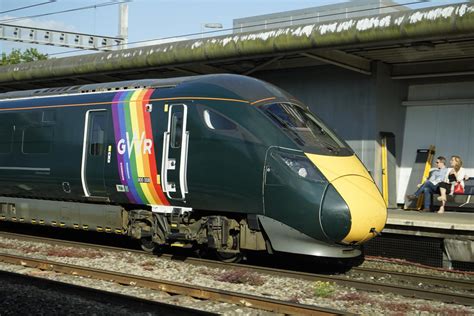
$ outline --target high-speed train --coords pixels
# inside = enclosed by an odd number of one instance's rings
[[[143,249],[152,250],[158,245],[192,248],[201,247],[213,249],[224,260],[236,260],[247,250],[292,253],[329,258],[351,258],[360,255],[358,246],[377,235],[385,226],[387,211],[381,195],[369,173],[348,145],[304,105],[282,90],[268,83],[245,76],[220,74],[168,79],[140,80],[13,92],[0,94],[0,220],[120,234],[141,240]]]

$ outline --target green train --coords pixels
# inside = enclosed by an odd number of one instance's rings
[[[140,240],[143,248],[150,251],[161,245],[198,249],[213,249],[223,261],[239,260],[245,251],[281,252],[333,258],[351,258],[360,255],[359,245],[377,235],[385,225],[387,213],[384,201],[369,173],[347,144],[342,140],[304,105],[282,90],[266,82],[239,75],[220,74],[177,78],[129,81],[12,92],[0,94],[0,220],[121,234]]]

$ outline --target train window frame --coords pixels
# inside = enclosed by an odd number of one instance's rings
[[[182,143],[183,139],[183,128],[184,116],[183,112],[173,112],[171,116],[171,120],[170,143],[171,148],[177,149],[181,148]],[[179,133],[176,132],[179,131]]]
[[[347,143],[334,132],[328,125],[306,108],[293,102],[271,102],[259,106],[259,110],[263,112],[267,118],[275,125],[284,130],[286,135],[299,145],[306,151],[314,153],[327,155],[348,156],[353,154],[352,150]],[[285,114],[300,121],[299,123],[306,125],[306,129],[313,135],[314,139],[305,137],[302,132],[301,127],[291,124],[282,117],[276,113],[276,111],[271,109],[272,106],[279,106]],[[313,129],[315,126],[321,135],[316,135]],[[308,126],[307,122],[313,123],[313,128]],[[299,113],[295,108],[304,113]],[[312,142],[308,144],[308,140]]]
[[[213,131],[234,131],[239,129],[238,124],[236,123],[232,120],[221,113],[218,112],[208,108],[204,108],[203,110],[202,108],[202,114],[203,120],[207,128]],[[218,122],[212,122],[213,118],[211,118],[211,115],[214,116],[214,119],[217,118],[221,120],[220,124],[215,124]],[[218,126],[222,126],[222,122],[231,126],[231,128],[224,128]]]
[[[197,109],[199,113],[199,116],[203,124],[207,130],[214,134],[220,135],[232,138],[240,139],[245,142],[260,143],[262,142],[258,139],[244,127],[240,124],[226,115],[207,106],[203,105],[198,105]],[[215,114],[224,119],[232,124],[236,128],[228,129],[223,129],[215,128],[215,125],[210,124],[213,128],[210,127],[207,121],[206,115],[206,111]]]
[[[104,112],[97,115],[93,116],[90,124],[90,127],[88,143],[88,156],[99,157],[105,155],[105,148],[107,128],[107,117]],[[93,142],[94,138],[94,130],[95,124],[98,118],[102,119],[102,125],[97,125],[101,127],[103,132],[101,141],[97,142]]]
[[[11,124],[6,126],[7,128],[10,127],[11,134],[9,138],[9,143],[8,141],[2,142],[8,138],[9,137],[2,137],[5,135],[2,135],[1,131],[2,127],[0,127],[0,155],[4,155],[12,153],[14,135],[15,131],[15,125]],[[2,145],[5,144],[8,146],[8,151],[2,151]]]
[[[43,155],[51,153],[54,140],[54,129],[52,125],[28,125],[30,126],[25,126],[22,130],[21,146],[21,150],[22,154],[29,155]],[[32,129],[49,129],[50,131],[49,139],[47,141],[47,151],[33,151],[29,150],[25,151],[25,144],[29,144],[31,142],[25,142],[25,135],[27,135],[27,131]]]

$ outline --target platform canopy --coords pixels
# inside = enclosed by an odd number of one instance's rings
[[[474,3],[460,4],[436,7],[327,22],[272,29],[249,33],[241,33],[141,47],[109,52],[89,54],[0,67],[0,92],[18,90],[148,78],[160,78],[213,73],[233,73],[251,75],[260,71],[331,64],[367,75],[372,75],[375,61],[390,65],[391,77],[395,79],[403,79],[428,77],[474,75]]]

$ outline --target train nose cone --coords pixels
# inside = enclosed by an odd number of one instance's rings
[[[377,232],[381,232],[385,225],[387,214],[387,210],[383,199],[374,182],[367,178],[362,176],[353,175],[349,175],[338,178],[331,182],[332,185],[345,202],[349,209],[351,221],[351,226],[349,231],[342,241],[345,243],[354,243],[358,244],[367,241],[375,236]]]
[[[331,213],[331,208],[337,209],[338,208],[329,204],[329,194],[335,195],[336,192],[348,207],[350,214],[350,228],[347,234],[343,237],[339,236],[342,232],[337,233],[338,241],[350,244],[358,244],[370,239],[383,229],[386,221],[387,211],[384,201],[379,191],[367,170],[355,155],[349,156],[329,156],[312,154],[306,153],[307,156],[322,173],[331,185],[335,192],[330,193],[331,186],[328,188],[327,195],[324,199],[321,211],[326,214],[327,220],[332,214],[343,214],[342,208],[338,211]],[[321,223],[325,231],[332,230],[329,226],[334,224],[335,221],[328,220]],[[342,217],[339,215],[334,215],[338,218]]]
[[[325,193],[321,207],[320,219],[322,228],[326,236],[331,240],[337,242],[342,241],[349,232],[351,227],[351,214],[348,206],[341,196],[336,190],[330,183]]]

